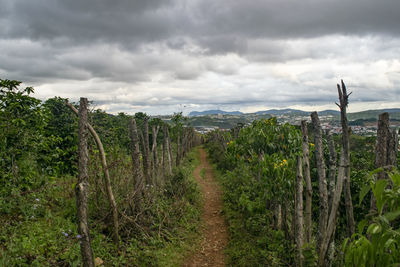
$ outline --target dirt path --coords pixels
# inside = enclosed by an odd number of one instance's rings
[[[183,266],[185,267],[194,266],[211,266],[216,267],[221,266],[225,266],[225,259],[224,250],[228,241],[227,227],[221,213],[223,205],[222,202],[222,193],[214,177],[212,168],[208,162],[206,157],[206,153],[201,147],[199,151],[201,164],[194,170],[194,175],[201,188],[202,194],[204,198],[204,209],[202,215],[202,219],[204,226],[202,233],[201,245],[197,251],[187,257]],[[201,175],[203,169],[205,169],[205,175]]]

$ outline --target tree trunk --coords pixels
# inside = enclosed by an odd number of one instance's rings
[[[295,228],[296,234],[295,236],[298,253],[298,266],[303,266],[303,261],[302,248],[304,243],[303,232],[304,232],[303,227],[303,185],[302,164],[302,160],[300,156],[298,156],[297,159],[296,182],[296,208],[295,206],[296,213],[296,223]]]
[[[188,150],[188,143],[189,145],[188,138],[188,133],[186,129],[183,134],[182,140],[183,144],[183,151],[182,155],[183,157],[187,154]]]
[[[94,266],[93,252],[91,247],[91,243],[88,224],[88,196],[89,192],[88,173],[88,151],[87,147],[88,127],[88,102],[86,98],[80,98],[79,121],[79,145],[78,147],[79,151],[78,172],[79,174],[78,181],[75,187],[77,206],[78,232],[81,236],[81,240],[80,244],[83,266]]]
[[[147,184],[151,184],[151,160],[149,148],[149,141],[148,122],[148,118],[147,115],[144,119],[143,126],[144,127],[143,132],[143,146],[144,144],[143,151],[143,159],[144,171],[146,178],[146,182]]]
[[[177,137],[177,144],[176,159],[176,166],[179,166],[180,162],[181,153],[182,147],[180,135],[178,132]]]
[[[318,266],[325,266],[325,261],[328,248],[330,242],[333,237],[333,233],[335,232],[337,221],[338,209],[343,188],[345,176],[344,153],[342,149],[339,167],[334,196],[333,195],[332,202],[332,207],[330,211],[329,216],[325,237],[322,240],[318,253]]]
[[[397,166],[397,156],[399,140],[397,131],[395,130],[393,130],[389,132],[388,145],[387,166],[388,165],[392,166],[396,168]]]
[[[119,230],[118,211],[116,202],[113,193],[111,185],[111,181],[109,173],[105,154],[102,142],[101,142],[100,138],[92,126],[88,122],[88,127],[89,131],[95,140],[97,146],[99,150],[99,155],[102,166],[108,199],[111,206],[113,218],[113,240],[115,244],[119,244],[119,236],[118,232]],[[78,111],[73,105],[66,101],[66,105],[78,116]]]
[[[391,131],[389,127],[389,114],[386,112],[379,115],[377,134],[376,148],[375,155],[376,153],[375,162],[375,168],[383,168],[389,166],[396,166],[397,164],[398,137],[396,131]],[[371,207],[370,214],[376,214],[377,212],[376,201],[373,195],[371,197]],[[384,171],[377,174],[377,179],[383,179],[386,177],[386,173]]]
[[[170,141],[168,129],[168,125],[164,125],[164,130],[163,128],[164,136],[164,147],[166,154],[164,160],[166,160],[167,166],[166,166],[168,175],[169,174],[172,174],[172,157]]]
[[[335,146],[332,134],[328,131],[327,134],[328,139],[329,159],[329,167],[328,186],[329,184],[328,193],[328,198],[329,210],[332,210],[332,204],[334,193],[335,195],[336,175],[337,153],[336,154]],[[335,229],[329,242],[328,249],[328,254],[326,258],[326,266],[330,266],[334,258],[335,246],[335,239],[334,241]]]
[[[167,142],[168,144],[167,149],[169,161],[170,162],[169,167],[169,171],[171,175],[172,173],[173,159],[172,152],[172,148],[171,139],[169,133],[168,126],[167,128],[167,132],[166,130],[167,136]]]
[[[166,140],[165,132],[165,128],[163,128],[163,135],[162,152],[161,162],[162,168],[162,176],[164,177],[166,173],[167,167],[166,161],[167,157]]]
[[[329,210],[331,209],[332,205],[332,200],[335,190],[336,168],[337,160],[337,156],[335,148],[335,146],[332,134],[328,131],[327,134],[329,154],[329,167],[328,184],[329,188],[328,192],[328,196]]]
[[[159,166],[158,154],[157,147],[157,137],[159,130],[160,127],[157,125],[158,126],[153,125],[152,128],[152,134],[153,138],[152,147],[152,153],[153,161],[152,159],[153,164],[153,168],[154,178],[157,179],[158,179],[159,171],[158,172]]]
[[[135,205],[135,209],[140,209],[142,199],[144,184],[144,179],[143,170],[141,164],[140,158],[139,139],[137,129],[136,122],[134,118],[132,118],[130,122],[130,127],[131,149],[132,163],[133,171],[133,175],[135,187],[134,201]]]
[[[328,248],[336,228],[338,209],[342,191],[343,189],[343,185],[347,179],[348,187],[345,191],[350,189],[349,165],[350,161],[349,138],[350,133],[347,121],[346,109],[348,104],[348,95],[343,80],[341,83],[342,87],[338,86],[338,91],[340,104],[336,104],[339,106],[341,113],[341,121],[343,134],[342,137],[342,147],[339,167],[335,190],[332,200],[331,209],[329,213],[329,217],[326,230],[321,242],[319,245],[319,251],[318,266],[325,266],[326,257]],[[354,222],[351,198],[348,191],[345,195],[346,207],[346,211],[348,227],[348,233],[354,232]]]
[[[328,196],[327,189],[326,172],[326,168],[324,159],[322,139],[322,131],[317,113],[313,112],[311,115],[314,130],[315,146],[315,155],[318,174],[319,180],[319,187],[320,209],[318,231],[317,248],[320,248],[320,244],[321,244],[324,238],[327,225],[328,215]]]
[[[312,186],[310,172],[309,152],[309,148],[308,133],[307,124],[304,119],[301,123],[301,127],[303,138],[302,146],[303,150],[303,157],[304,175],[306,186],[305,220],[305,240],[308,244],[311,242],[312,228]]]
[[[390,131],[389,130],[389,114],[386,112],[379,115],[377,134],[376,145],[376,150],[375,167],[377,168],[384,167],[387,163],[387,157],[388,153],[387,149],[387,145],[389,137],[388,136]],[[383,172],[379,172],[381,173],[378,173],[378,179],[383,179],[385,178],[385,174]]]
[[[341,83],[341,87],[339,84],[337,85],[340,103],[338,105],[340,109],[341,114],[342,136],[342,144],[344,152],[344,165],[346,166],[345,175],[345,179],[344,183],[345,189],[344,196],[345,194],[345,205],[346,209],[347,225],[348,237],[350,237],[354,234],[355,230],[355,224],[353,211],[353,207],[351,193],[350,182],[351,184],[350,177],[350,129],[348,125],[346,111],[348,103],[348,98],[351,93],[347,95],[347,89],[342,79]]]

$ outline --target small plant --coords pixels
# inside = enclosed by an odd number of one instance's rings
[[[204,168],[202,168],[200,172],[200,177],[203,179],[207,178],[205,177],[206,173],[206,169]]]
[[[377,180],[370,179],[369,183],[360,191],[360,204],[369,191],[371,191],[376,200],[378,214],[371,219],[364,219],[358,225],[358,232],[353,235],[351,240],[347,238],[343,244],[343,249],[345,253],[345,266],[393,266],[400,263],[400,232],[399,223],[396,219],[400,216],[400,173],[396,171],[389,174],[389,178]],[[371,176],[384,170],[381,168],[374,171]]]

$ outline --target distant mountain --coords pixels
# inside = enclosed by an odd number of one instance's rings
[[[299,116],[309,116],[312,111],[305,111],[294,109],[269,109],[271,110],[258,111],[254,113],[243,113],[239,111],[235,111],[229,112],[221,110],[209,110],[198,112],[200,111],[193,111],[188,114],[192,117],[197,116],[203,116],[220,114],[225,115],[249,115],[253,114],[260,115],[265,115],[278,116],[282,115]],[[362,111],[360,112],[348,113],[348,119],[350,120],[378,118],[379,114],[387,111],[390,115],[390,119],[400,119],[400,108],[388,108],[390,109],[370,110]],[[325,110],[317,112],[321,116],[326,116],[330,115],[335,117],[339,117],[340,112],[335,110]]]
[[[218,110],[208,110],[204,111],[200,111],[202,112],[197,111],[193,111],[189,113],[189,116],[199,116],[212,115],[216,115],[220,114],[225,115],[242,115],[243,113],[238,111],[226,112],[228,111]]]
[[[340,111],[332,110],[325,110],[323,111],[319,111],[318,114],[324,116],[331,115],[336,116],[340,115]]]
[[[256,112],[256,114],[261,115],[283,115],[288,114],[304,116],[310,114],[310,112],[303,111],[294,109],[273,109],[269,110],[261,111]]]
[[[390,108],[388,109],[372,110],[360,111],[362,112],[349,113],[348,116],[349,120],[368,119],[373,118],[378,119],[379,115],[385,112],[388,112],[390,116],[390,119],[400,119],[400,108]]]

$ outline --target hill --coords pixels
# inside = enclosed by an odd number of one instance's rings
[[[212,115],[216,115],[220,114],[225,115],[242,115],[243,113],[238,111],[234,111],[230,112],[221,110],[207,110],[205,111],[193,111],[188,114],[190,116],[199,116]]]

